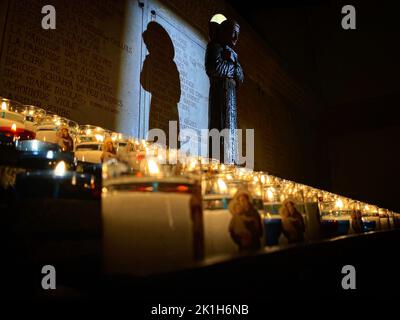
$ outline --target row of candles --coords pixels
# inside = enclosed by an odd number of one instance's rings
[[[177,150],[167,150],[162,146],[144,140],[131,137],[93,125],[80,125],[74,121],[47,112],[43,109],[29,105],[23,105],[15,101],[0,97],[0,102],[2,118],[6,118],[5,113],[22,115],[23,122],[26,130],[31,130],[34,134],[37,127],[41,126],[52,125],[56,127],[66,126],[76,143],[92,141],[102,142],[109,136],[114,142],[123,141],[130,145],[130,151],[136,152],[140,150],[145,154],[146,165],[140,168],[141,174],[152,176],[184,174],[201,177],[203,194],[210,194],[215,193],[233,196],[237,190],[245,185],[254,198],[261,199],[264,204],[277,204],[289,199],[300,204],[318,202],[322,219],[338,219],[353,212],[360,212],[365,220],[379,220],[386,217],[389,225],[400,220],[400,214],[360,201],[352,199],[288,180],[277,177],[264,172],[258,172],[238,166],[218,163],[219,161],[198,156],[188,156]],[[10,125],[10,130],[16,132],[17,123]],[[174,164],[175,170],[171,170],[171,163]],[[0,125],[3,131],[6,126]]]
[[[102,143],[107,137],[111,138],[113,142],[122,141],[130,141],[137,145],[146,145],[146,141],[128,137],[124,134],[105,129],[99,126],[87,124],[88,125],[80,125],[74,121],[50,112],[46,112],[44,109],[31,105],[25,105],[10,99],[0,97],[0,131],[14,134],[15,140],[32,139],[37,138],[46,142],[55,142],[53,141],[48,141],[48,136],[39,133],[38,128],[41,131],[46,129],[54,131],[58,131],[62,127],[66,127],[70,135],[74,140],[75,145],[82,142],[97,142]],[[19,133],[22,131],[26,131],[30,133],[27,138]]]
[[[304,213],[305,209],[301,207],[308,203],[318,203],[318,205],[322,220],[330,220],[351,219],[351,215],[357,212],[361,214],[364,221],[374,221],[383,228],[389,226],[393,226],[396,222],[400,222],[400,214],[371,204],[353,199],[292,181],[280,178],[265,172],[254,171],[233,165],[222,164],[200,156],[192,156],[181,159],[184,159],[180,173],[189,175],[198,174],[201,180],[203,194],[218,194],[232,197],[240,188],[245,187],[255,199],[261,199],[266,208],[281,204],[286,200],[291,200],[300,206],[300,210]],[[150,168],[147,172],[148,175],[159,176],[162,172],[162,167],[157,160],[162,160],[161,163],[165,163],[165,158],[160,157],[160,153],[156,153],[157,157],[149,160]],[[269,215],[277,212],[271,208]],[[163,154],[168,153],[164,151]]]

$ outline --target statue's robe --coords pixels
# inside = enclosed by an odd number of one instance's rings
[[[237,163],[237,135],[234,133],[237,128],[237,105],[236,88],[238,84],[243,82],[243,72],[235,51],[227,46],[224,47],[216,42],[210,42],[207,47],[205,59],[206,72],[210,79],[209,106],[209,130],[214,128],[219,130],[228,129],[229,138],[221,147],[221,151],[224,155],[224,161],[227,163]],[[224,59],[224,50],[230,51],[232,59]],[[210,146],[210,158],[212,156]]]

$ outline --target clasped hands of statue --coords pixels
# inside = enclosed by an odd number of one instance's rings
[[[229,62],[230,63],[234,64],[234,73],[233,77],[236,81],[239,84],[243,82],[243,72],[238,60],[238,56],[236,52],[231,48],[227,45],[223,46],[222,57],[222,59]]]

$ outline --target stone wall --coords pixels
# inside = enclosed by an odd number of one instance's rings
[[[7,8],[2,11],[0,22],[4,21],[0,67],[0,95],[15,99],[24,103],[37,105],[70,118],[82,124],[90,123],[142,138],[152,120],[155,125],[162,127],[166,117],[174,117],[177,108],[181,128],[201,129],[207,127],[208,95],[208,81],[202,65],[208,36],[208,21],[216,12],[237,19],[241,26],[237,51],[245,73],[245,82],[238,92],[239,127],[243,129],[255,129],[255,169],[262,170],[309,184],[320,185],[321,170],[316,169],[319,155],[315,116],[316,102],[313,96],[291,78],[283,68],[283,61],[276,55],[238,14],[232,10],[226,1],[198,0],[146,0],[142,1],[126,0],[78,1],[57,0],[52,2],[57,10],[57,30],[41,30],[41,7],[47,3],[40,0],[10,0]],[[143,35],[152,21],[161,26],[166,51],[158,45],[149,68],[144,64],[149,51],[143,40]],[[169,60],[165,58],[171,45],[173,53]],[[150,108],[159,110],[150,116]],[[179,76],[179,81],[174,80],[176,71]]]

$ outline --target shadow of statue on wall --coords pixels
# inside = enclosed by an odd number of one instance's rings
[[[175,50],[171,38],[165,29],[158,22],[152,21],[147,25],[147,29],[142,34],[143,40],[147,48],[148,52],[144,61],[140,77],[142,88],[151,94],[151,100],[149,116],[149,130],[156,128],[162,129],[166,134],[167,146],[169,142],[169,121],[177,121],[178,137],[180,124],[179,119],[178,104],[180,100],[181,93],[180,76],[176,65],[174,61]]]

